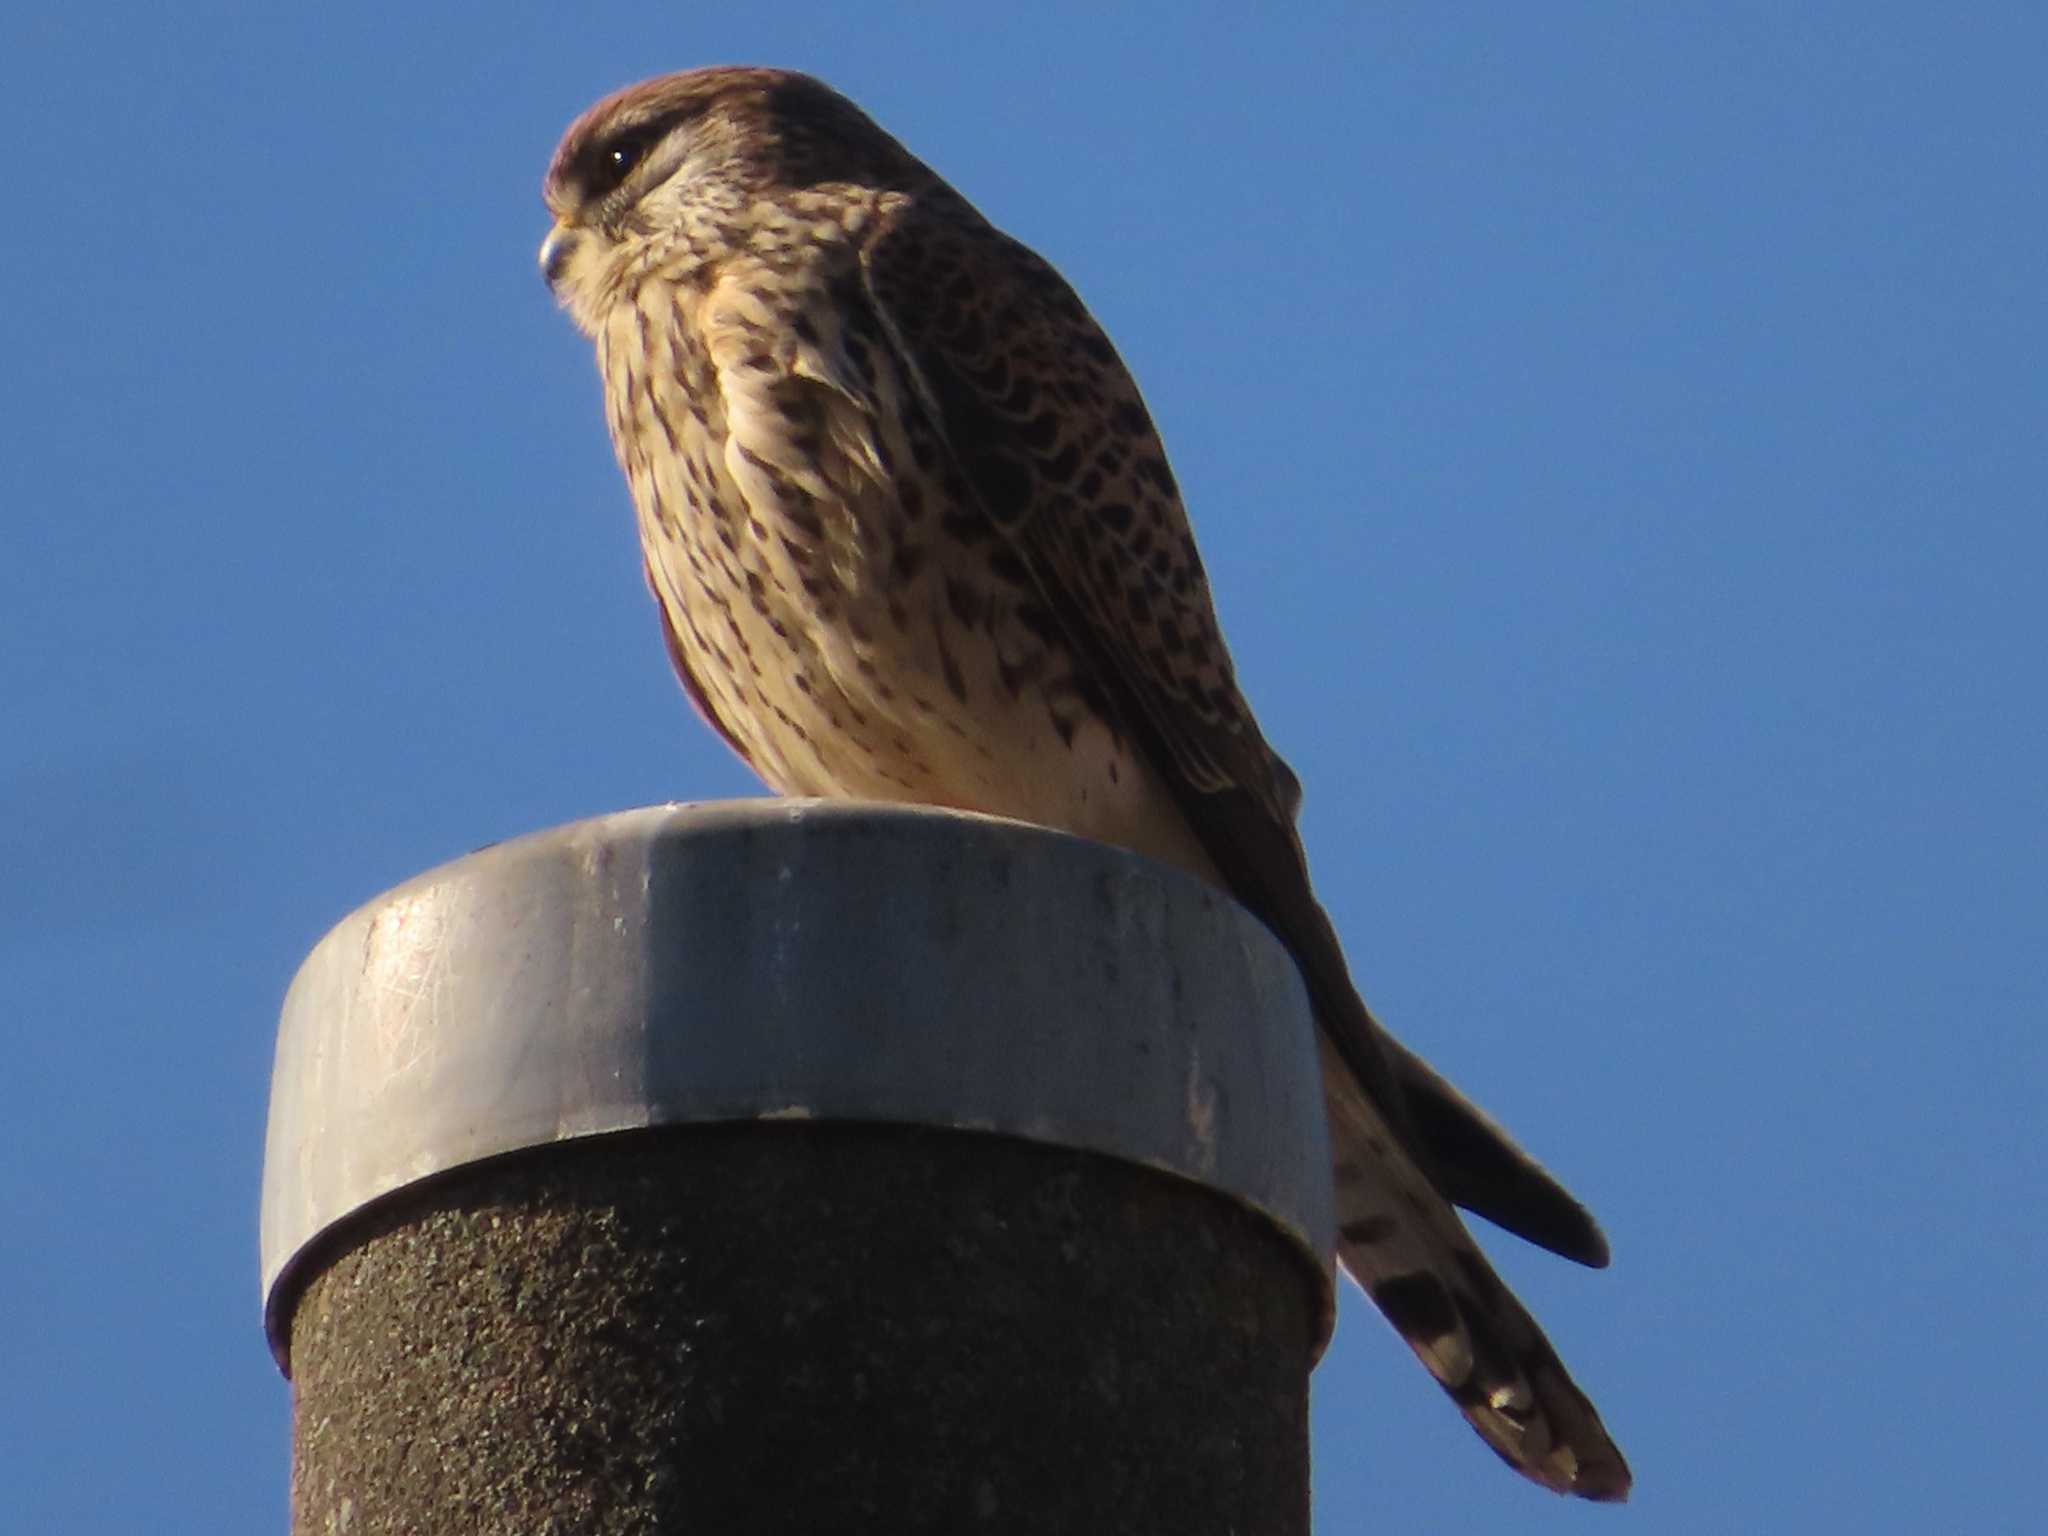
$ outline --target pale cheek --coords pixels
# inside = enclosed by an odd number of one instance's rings
[[[567,262],[553,290],[558,302],[576,326],[587,337],[597,340],[601,327],[601,310],[595,299],[590,280],[590,262],[579,252]]]
[[[558,302],[585,336],[596,340],[602,332],[618,291],[618,270],[620,263],[616,249],[605,245],[595,234],[586,232],[564,260],[553,290]]]

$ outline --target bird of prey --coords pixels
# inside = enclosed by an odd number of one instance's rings
[[[1596,1500],[1624,1498],[1631,1480],[1622,1456],[1535,1322],[1479,1252],[1454,1204],[1586,1265],[1605,1265],[1608,1246],[1591,1216],[1493,1122],[1378,1024],[1355,991],[1336,934],[1313,894],[1296,822],[1301,790],[1240,695],[1172,471],[1136,386],[1101,328],[1051,265],[1005,234],[852,103],[812,77],[764,68],[711,68],[652,79],[599,101],[568,128],[543,183],[554,224],[540,251],[546,281],[597,350],[611,435],[637,511],[646,569],[676,671],[701,714],[777,792],[923,803],[1008,816],[1118,845],[1182,868],[1228,892],[1279,935],[1302,970],[1317,1022],[1333,1151],[1341,1260],[1490,1446],[1537,1483]]]

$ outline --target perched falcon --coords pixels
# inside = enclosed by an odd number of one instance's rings
[[[1592,1499],[1622,1499],[1631,1484],[1625,1461],[1534,1321],[1485,1260],[1452,1207],[1458,1204],[1573,1260],[1604,1266],[1608,1247],[1590,1215],[1493,1122],[1381,1028],[1356,994],[1333,929],[1313,894],[1296,825],[1299,783],[1263,738],[1237,685],[1175,482],[1149,414],[1116,351],[1068,285],[839,94],[805,75],[723,67],[653,79],[604,99],[571,125],[547,172],[543,197],[556,222],[540,251],[546,281],[597,349],[612,437],[636,506],[647,571],[677,673],[705,718],[776,791],[949,805],[1057,827],[1165,860],[1221,887],[1267,922],[1299,961],[1318,1020],[1344,1263],[1487,1442],[1536,1482]]]

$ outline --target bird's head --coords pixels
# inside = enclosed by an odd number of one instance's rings
[[[937,182],[932,173],[847,99],[805,74],[762,68],[715,67],[664,76],[627,87],[599,101],[571,124],[554,155],[543,183],[543,199],[556,222],[540,249],[540,267],[553,292],[587,333],[611,301],[647,271],[702,264],[733,244],[752,207],[803,189],[834,184],[878,190],[909,190]]]

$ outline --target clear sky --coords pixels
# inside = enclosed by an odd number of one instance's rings
[[[354,904],[481,843],[631,804],[754,792],[668,677],[587,349],[536,278],[540,172],[563,125],[604,90],[667,69],[735,60],[806,67],[839,85],[1071,278],[1122,348],[1163,426],[1250,697],[1308,788],[1304,828],[1322,889],[1374,1006],[1570,1179],[1605,1219],[1617,1260],[1598,1275],[1492,1241],[1635,1463],[1634,1515],[1552,1501],[1499,1468],[1355,1293],[1314,1387],[1319,1531],[1992,1532],[2034,1528],[2044,1336],[2044,585],[2048,467],[2048,10],[2037,5],[1707,4],[1247,7],[812,5],[65,6],[0,22],[0,124],[11,153],[0,407],[0,1118],[0,1451],[9,1528],[72,1533],[283,1528],[289,1403],[260,1334],[254,1213],[275,1010],[303,952]]]

